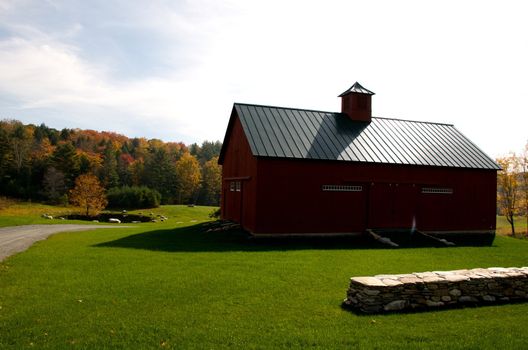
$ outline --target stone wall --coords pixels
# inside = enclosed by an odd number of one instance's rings
[[[521,301],[528,301],[528,267],[521,268],[482,268],[467,270],[439,271],[393,275],[378,275],[371,277],[352,277],[347,293],[347,297],[344,301],[343,306],[366,313],[373,313],[440,308]]]

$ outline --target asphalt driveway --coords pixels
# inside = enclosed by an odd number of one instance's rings
[[[82,231],[105,228],[124,228],[130,226],[108,225],[89,225],[67,224],[59,224],[55,225],[51,225],[29,225],[8,227],[0,228],[0,261],[16,253],[21,252],[29,248],[34,242],[45,239],[51,235],[56,233],[63,232]]]

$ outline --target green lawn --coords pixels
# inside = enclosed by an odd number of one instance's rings
[[[510,235],[511,233],[511,227],[505,216],[497,216],[497,233],[500,234]],[[524,233],[523,234],[527,232],[527,222],[526,217],[517,217],[514,219],[515,231],[518,236],[522,233]]]
[[[358,315],[340,308],[351,276],[498,266],[528,266],[528,241],[499,236],[492,247],[388,249],[358,248],[350,244],[295,242],[274,243],[249,241],[239,233],[205,233],[199,221],[207,220],[212,208],[172,206],[151,211],[169,216],[168,222],[139,224],[133,228],[57,234],[0,264],[0,348],[79,348],[83,349],[118,348],[127,349],[154,348],[238,348],[242,349],[265,348],[367,348],[390,349],[426,348],[445,349],[524,349],[528,343],[528,304],[493,306],[422,313],[367,316]]]

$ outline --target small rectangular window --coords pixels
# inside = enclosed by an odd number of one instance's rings
[[[236,181],[236,191],[239,192],[241,191],[241,183],[240,181]]]
[[[437,188],[427,187],[423,187],[422,189],[422,193],[425,194],[453,194],[453,189],[451,188]]]
[[[235,191],[235,183],[236,182],[232,181],[230,183],[230,190],[231,192]]]
[[[323,185],[322,187],[322,191],[344,192],[361,192],[362,190],[362,186],[354,185]]]

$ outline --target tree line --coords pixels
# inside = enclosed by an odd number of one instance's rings
[[[88,174],[94,175],[106,190],[124,187],[142,186],[159,192],[162,204],[186,204],[219,205],[221,186],[221,169],[217,162],[222,144],[218,141],[205,141],[200,145],[195,143],[189,146],[181,142],[164,142],[157,139],[131,138],[112,132],[100,132],[92,130],[68,129],[57,130],[44,125],[24,124],[16,120],[1,120],[0,125],[0,191],[2,195],[29,200],[47,201],[56,204],[67,204],[68,194],[75,184],[75,180],[81,175]]]
[[[498,172],[497,187],[497,205],[499,213],[505,216],[511,227],[511,232],[514,237],[516,233],[515,228],[515,218],[518,216],[526,216],[528,228],[528,142],[524,149],[520,154],[512,153],[506,156],[497,159],[497,163],[501,166],[502,170]]]

